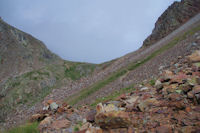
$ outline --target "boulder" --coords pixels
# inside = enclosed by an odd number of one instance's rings
[[[130,127],[128,126],[132,123],[131,122],[128,112],[120,111],[114,111],[110,112],[100,113],[95,116],[95,120],[96,124],[98,124],[101,128],[106,129],[122,128]]]

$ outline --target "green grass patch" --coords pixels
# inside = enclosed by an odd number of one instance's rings
[[[154,80],[156,79],[153,79],[149,81],[149,84],[152,86],[154,86],[156,81]]]
[[[118,91],[116,91],[113,93],[107,96],[96,99],[94,103],[91,104],[92,107],[95,107],[98,103],[102,103],[107,101],[111,101],[114,100],[122,94],[131,92],[132,91],[136,89],[132,86],[131,87],[123,88]]]
[[[114,81],[120,77],[124,75],[129,71],[131,71],[142,65],[155,57],[165,51],[171,48],[177,44],[179,42],[187,38],[187,36],[191,36],[192,35],[196,32],[200,30],[200,25],[196,27],[184,33],[184,34],[174,38],[172,41],[159,49],[155,51],[150,55],[144,59],[136,62],[132,63],[126,67],[121,69],[116,72],[115,72],[110,76],[107,78],[103,80],[99,81],[91,86],[82,90],[76,94],[73,95],[67,98],[66,100],[69,104],[74,105],[78,103],[80,101],[86,98],[90,95],[102,88],[106,86],[108,84]]]
[[[38,127],[38,123],[27,123],[27,124],[14,128],[7,131],[4,133],[39,133]]]

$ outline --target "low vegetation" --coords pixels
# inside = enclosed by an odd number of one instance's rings
[[[179,42],[187,38],[187,36],[190,36],[194,34],[195,33],[200,30],[200,24],[199,26],[195,27],[181,35],[176,37],[170,42],[164,46],[159,49],[155,51],[150,55],[142,60],[132,63],[126,67],[119,70],[110,75],[109,77],[103,80],[99,81],[91,86],[82,90],[76,94],[73,95],[67,98],[66,101],[72,105],[74,105],[76,104],[80,101],[86,98],[90,95],[102,88],[104,87],[108,84],[114,81],[120,77],[124,75],[129,71],[131,71],[142,65],[155,57],[165,51],[173,47],[174,46]]]
[[[93,72],[96,66],[97,65],[91,64],[81,63],[77,63],[66,61],[62,64],[52,64],[38,70],[31,71],[23,74],[19,76],[8,79],[6,83],[3,85],[3,89],[0,90],[0,96],[2,96],[2,104],[0,104],[0,122],[4,122],[3,120],[7,113],[11,112],[13,110],[18,106],[20,106],[25,105],[30,107],[34,105],[36,103],[40,101],[46,96],[51,93],[52,89],[56,89],[61,87],[62,86],[67,84],[69,80],[77,80],[81,78],[82,77],[87,76]]]
[[[94,103],[91,104],[92,107],[95,107],[98,103],[102,103],[107,101],[111,101],[114,100],[122,94],[129,92],[133,92],[131,91],[135,90],[133,86],[131,86],[129,87],[120,89],[119,91],[115,91],[115,92],[107,96],[99,98],[96,99]]]
[[[38,127],[38,123],[27,123],[27,124],[14,128],[7,131],[4,133],[39,133]]]

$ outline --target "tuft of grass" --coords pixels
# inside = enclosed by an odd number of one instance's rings
[[[121,69],[116,72],[115,72],[110,76],[107,78],[100,81],[99,81],[91,86],[82,90],[76,94],[73,95],[67,98],[66,101],[68,101],[69,104],[74,105],[78,103],[80,101],[84,99],[95,92],[102,88],[108,84],[114,81],[120,77],[124,75],[129,71],[131,71],[144,64],[158,55],[167,50],[171,48],[177,44],[179,42],[185,39],[189,36],[193,35],[195,33],[200,30],[200,25],[196,27],[195,27],[181,35],[176,37],[170,42],[164,46],[159,49],[155,51],[150,55],[142,60],[132,63],[126,67]]]
[[[152,86],[154,86],[156,81],[154,80],[156,79],[153,79],[149,81],[149,84]]]
[[[95,102],[90,105],[90,106],[95,107],[98,103],[102,103],[107,101],[111,101],[114,100],[122,94],[131,92],[132,91],[136,89],[133,87],[126,87],[128,88],[123,88],[118,91],[116,91],[113,93],[107,96],[96,99]]]
[[[7,131],[5,132],[8,133],[39,133],[38,127],[38,123],[27,123],[27,124],[14,128]]]

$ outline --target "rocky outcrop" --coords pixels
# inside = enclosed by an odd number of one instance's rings
[[[143,43],[143,45],[144,47],[152,45],[161,39],[165,37],[170,33],[179,27],[191,18],[200,12],[200,1],[198,0],[183,0],[180,2],[175,2],[160,16],[155,24],[155,28],[153,29],[152,33]]]

